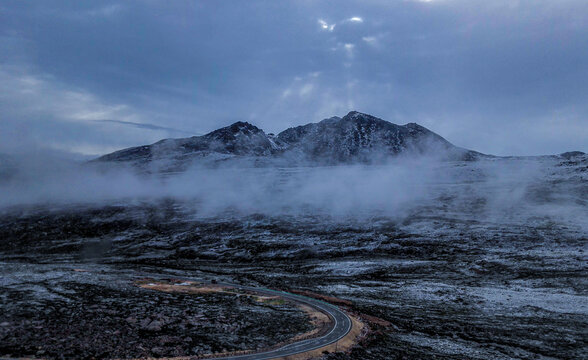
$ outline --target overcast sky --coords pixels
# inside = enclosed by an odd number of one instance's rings
[[[91,155],[153,142],[165,137],[183,137],[205,133],[239,120],[248,121],[270,133],[356,110],[399,124],[417,121],[457,145],[496,155],[525,155],[558,153],[571,150],[588,151],[588,0],[489,0],[233,1],[5,1],[0,2],[0,152],[49,149]]]

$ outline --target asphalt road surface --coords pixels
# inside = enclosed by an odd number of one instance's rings
[[[268,295],[278,295],[283,298],[299,303],[303,303],[329,315],[333,320],[333,326],[326,335],[321,337],[308,339],[286,345],[280,348],[268,351],[249,354],[218,358],[216,359],[233,360],[259,360],[270,359],[292,355],[313,350],[334,343],[338,341],[348,334],[352,326],[352,322],[350,318],[337,307],[319,300],[306,297],[285,292],[231,284],[220,284],[240,289]]]
[[[257,352],[248,354],[225,357],[214,357],[214,359],[231,360],[264,360],[271,359],[293,355],[308,351],[314,350],[334,343],[340,340],[348,334],[352,327],[352,320],[342,311],[338,307],[317,299],[307,297],[286,292],[274,290],[227,283],[217,283],[215,284],[272,296],[279,296],[297,303],[305,304],[318,310],[328,315],[332,320],[333,326],[324,336],[320,337],[303,340],[286,345],[282,347],[264,352]],[[202,280],[183,278],[185,280],[190,280],[199,282]],[[144,276],[152,276],[152,274],[144,274]]]

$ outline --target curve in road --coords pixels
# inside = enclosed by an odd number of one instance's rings
[[[221,360],[265,360],[288,356],[310,351],[332,344],[340,340],[350,332],[352,327],[352,322],[351,318],[337,307],[323,301],[282,291],[240,285],[227,283],[217,283],[217,285],[225,286],[267,295],[277,295],[283,298],[310,306],[326,314],[333,319],[333,325],[327,334],[320,337],[303,340],[289,344],[276,349],[261,352],[223,357],[214,357],[214,359]]]
[[[320,311],[328,314],[333,320],[333,326],[327,334],[321,337],[308,339],[286,345],[277,349],[264,352],[218,358],[225,360],[264,360],[293,355],[317,349],[334,343],[340,340],[348,334],[352,327],[352,320],[342,311],[338,307],[316,299],[290,293],[280,291],[230,284],[219,284],[268,295],[277,295],[295,302],[306,304]]]

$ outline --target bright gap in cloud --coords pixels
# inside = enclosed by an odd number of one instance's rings
[[[335,27],[335,24],[330,24],[330,25],[325,21],[321,19],[319,19],[318,22],[321,26],[322,29],[329,31],[333,31]]]

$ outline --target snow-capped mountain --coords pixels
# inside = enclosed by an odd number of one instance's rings
[[[352,111],[342,118],[334,117],[316,123],[290,128],[276,135],[267,134],[262,130],[246,122],[238,122],[205,135],[179,139],[165,139],[154,144],[125,149],[100,157],[95,161],[104,162],[130,162],[141,165],[145,165],[155,161],[160,162],[170,161],[176,168],[182,164],[202,159],[215,161],[231,158],[251,158],[267,160],[280,160],[281,164],[313,163],[317,164],[362,163],[380,162],[394,155],[404,154],[433,155],[443,159],[460,160],[472,160],[485,155],[457,147],[433,132],[415,123],[397,125],[367,114]]]
[[[271,155],[280,148],[264,131],[246,122],[237,122],[229,126],[214,131],[202,136],[194,136],[189,138],[173,139],[165,139],[151,145],[142,146],[125,149],[100,157],[99,160],[104,161],[134,161],[142,159],[146,160],[150,160],[173,155],[197,154],[204,155],[211,153],[244,156],[266,156]]]
[[[300,152],[309,160],[330,164],[356,162],[380,162],[393,155],[403,154],[436,155],[445,159],[473,160],[482,154],[456,147],[437,134],[415,123],[411,123],[404,125],[397,125],[370,115],[352,111],[342,118],[334,117],[322,121],[288,129],[277,135],[278,139],[287,144],[290,151]]]

